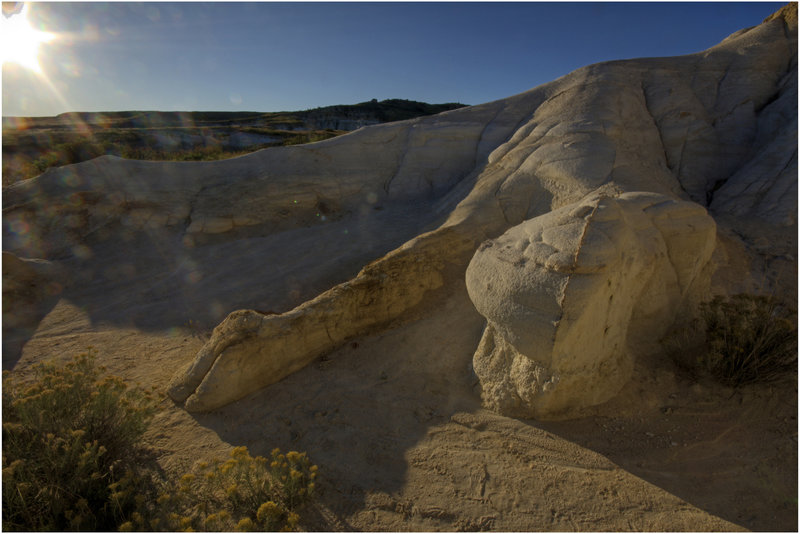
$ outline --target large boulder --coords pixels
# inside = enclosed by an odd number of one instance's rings
[[[630,377],[636,355],[654,348],[653,343],[673,324],[677,315],[697,302],[707,292],[716,237],[716,225],[703,207],[689,201],[677,201],[655,193],[625,193],[616,198],[596,195],[515,226],[500,237],[483,244],[470,262],[466,276],[468,292],[478,311],[489,321],[472,363],[482,385],[485,405],[507,415],[542,418],[561,417],[581,408],[601,403],[616,395]]]

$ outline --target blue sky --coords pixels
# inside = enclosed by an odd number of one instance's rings
[[[2,115],[7,116],[53,115],[68,111],[150,110],[212,110],[267,111],[298,110],[336,104],[351,104],[373,99],[401,98],[435,103],[456,102],[479,104],[520,93],[585,65],[602,61],[638,57],[681,55],[704,50],[743,27],[754,26],[782,6],[783,2],[585,3],[230,3],[30,3],[27,15],[33,26],[57,37],[39,48],[40,75],[15,63],[2,64]]]

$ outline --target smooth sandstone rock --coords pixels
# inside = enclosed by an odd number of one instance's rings
[[[195,371],[176,375],[176,391],[198,409],[229,401],[276,380],[355,335],[378,332],[423,306],[438,291],[410,264],[431,262],[445,285],[460,282],[477,245],[525,221],[575,203],[596,192],[614,198],[626,192],[651,192],[705,206],[719,225],[717,291],[736,291],[740,281],[766,290],[796,295],[796,277],[772,275],[778,257],[785,272],[797,273],[797,143],[797,4],[792,4],[761,25],[737,33],[707,51],[679,57],[616,61],[589,66],[514,97],[409,121],[373,126],[317,144],[269,149],[219,162],[139,162],[106,157],[54,170],[3,190],[3,247],[19,256],[49,259],[71,257],[87,273],[111,271],[132,272],[149,290],[137,305],[136,323],[146,317],[148,327],[167,316],[173,325],[201,312],[212,325],[241,307],[287,311],[283,316],[268,317],[268,324],[303,325],[282,341],[266,327],[251,337],[248,324],[232,321],[197,356]],[[328,339],[326,333],[344,317],[353,323]],[[263,347],[290,347],[279,356]],[[381,280],[381,290],[363,280]],[[329,340],[304,345],[304,338]],[[158,261],[132,261],[157,255]],[[237,348],[227,349],[226,335]],[[354,303],[373,302],[360,310]]]
[[[444,285],[448,265],[437,258],[439,248],[447,246],[453,252],[460,250],[465,260],[474,248],[474,241],[457,236],[440,233],[436,239],[421,239],[413,241],[374,264],[366,266],[353,280],[339,285],[289,312],[278,315],[267,315],[251,310],[242,310],[231,313],[214,331],[212,336],[192,363],[172,379],[168,392],[173,401],[184,402],[189,411],[208,411],[225,405],[265,386],[271,384],[300,369],[321,355],[334,349],[353,337],[373,331],[377,324],[388,325],[401,316],[409,318],[429,294]]]
[[[650,191],[707,205],[729,171],[749,160],[741,145],[752,142],[754,124],[760,120],[784,131],[773,139],[764,139],[764,145],[785,153],[781,143],[796,143],[796,128],[792,130],[792,114],[774,113],[765,103],[777,97],[787,103],[797,76],[791,77],[796,37],[785,33],[783,19],[775,19],[708,51],[678,58],[623,61],[590,66],[522,95],[471,109],[492,108],[494,117],[485,125],[475,154],[477,166],[443,198],[442,209],[448,196],[460,201],[440,228],[415,240],[436,242],[441,232],[453,230],[477,243],[523,221],[577,201],[596,190],[614,196],[626,191]],[[706,249],[686,265],[678,261],[650,269],[670,271],[678,286],[670,288],[652,284],[639,288],[634,278],[629,280],[631,295],[639,294],[637,316],[632,322],[624,315],[633,309],[609,318],[619,340],[623,334],[628,348],[643,350],[664,328],[662,322],[691,301],[683,292],[695,282],[703,288],[708,274],[697,275],[695,261],[702,265],[711,252]],[[600,382],[573,403],[577,407],[607,400],[627,379],[632,358],[610,345],[611,355],[604,363],[587,363],[582,384]],[[491,364],[501,366],[493,374],[513,377],[519,383],[534,382],[546,387],[551,376],[525,358],[501,363],[496,357]],[[559,391],[575,391],[566,376],[560,390],[550,385],[549,405],[539,401],[539,414],[568,411],[570,403]],[[684,234],[686,226],[670,231],[666,219],[655,218],[671,238],[660,246],[679,258],[678,248],[695,239]],[[796,212],[796,195],[776,196],[780,213]],[[405,311],[406,290],[399,290],[378,297],[394,299],[391,308]],[[783,187],[778,180],[762,181],[754,168],[745,172],[768,192]],[[488,329],[481,351],[488,352],[490,338],[501,344],[510,341]],[[440,259],[458,263],[458,255],[445,246],[436,253]],[[773,218],[774,210],[752,211],[750,221]],[[391,258],[376,261],[375,269],[391,268]],[[395,279],[397,285],[414,285],[412,276]],[[538,334],[548,341],[554,334],[545,327]],[[420,149],[420,143],[408,142],[409,153]],[[452,121],[466,111],[445,114]],[[510,130],[507,126],[518,117],[525,117]],[[754,106],[740,106],[736,103],[750,99]],[[322,315],[317,328],[324,329],[327,320]],[[755,160],[751,163],[761,170],[766,163]],[[342,342],[337,340],[319,350],[323,351]],[[756,83],[742,82],[754,77],[764,78]],[[648,312],[660,319],[647,323]],[[783,222],[796,229],[796,219]],[[727,83],[729,75],[743,83]],[[557,266],[558,255],[548,259]],[[266,383],[281,375],[272,373]],[[414,133],[404,133],[407,139],[413,139]],[[209,395],[203,390],[195,398]],[[726,90],[717,96],[718,86]],[[338,315],[331,309],[328,318]],[[503,133],[513,133],[503,141]],[[573,290],[581,284],[573,280]],[[645,307],[650,302],[657,311]]]
[[[716,239],[714,222],[700,205],[650,193],[626,193],[616,198],[595,195],[579,203],[570,205],[515,226],[498,238],[484,243],[472,258],[466,273],[467,289],[476,307],[489,321],[472,363],[482,385],[484,404],[501,413],[514,416],[542,418],[564,417],[584,407],[599,404],[613,397],[629,379],[636,355],[649,350],[674,322],[677,314],[697,303],[708,291],[711,258]]]

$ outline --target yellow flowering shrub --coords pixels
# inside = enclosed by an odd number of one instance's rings
[[[33,380],[23,381],[3,373],[2,480],[3,505],[2,526],[4,530],[61,531],[203,531],[298,530],[301,508],[314,494],[317,469],[303,452],[273,450],[270,458],[252,457],[246,447],[235,447],[224,461],[199,462],[180,477],[165,477],[141,439],[155,411],[152,393],[129,387],[119,377],[107,376],[103,368],[96,367],[92,353],[78,355],[65,365],[43,364],[33,368]]]
[[[95,366],[93,353],[83,353],[61,366],[51,363],[39,364],[32,369],[33,379],[22,380],[4,371],[2,397],[3,419],[2,465],[3,469],[3,509],[2,526],[4,530],[116,530],[118,525],[137,527],[136,520],[129,517],[144,500],[150,486],[152,473],[140,440],[154,412],[155,403],[152,393],[129,387],[118,377],[104,375],[104,370]]]
[[[237,524],[236,530],[240,532],[248,532],[254,530],[254,525],[252,521],[249,517],[242,518]]]
[[[192,470],[178,479],[177,490],[174,494],[159,496],[159,503],[181,514],[182,522],[176,522],[176,516],[164,519],[176,530],[182,530],[188,527],[220,531],[279,530],[296,530],[300,517],[296,511],[313,496],[317,467],[312,465],[306,454],[292,451],[283,456],[278,449],[272,451],[271,462],[260,456],[252,457],[245,446],[232,449],[229,459],[197,463]],[[191,526],[186,519],[191,517]]]

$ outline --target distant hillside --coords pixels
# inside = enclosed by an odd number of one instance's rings
[[[434,104],[398,99],[379,101],[374,100],[353,105],[339,105],[292,112],[171,112],[152,111],[72,112],[52,117],[3,117],[3,185],[36,176],[51,167],[81,162],[107,153],[133,159],[170,160],[204,160],[231,157],[262,148],[320,141],[369,125],[409,119],[465,107],[458,103]]]
[[[377,123],[399,121],[461,108],[464,104],[456,103],[434,104],[398,99],[379,101],[375,100],[352,105],[336,105],[300,111],[265,112],[245,111],[238,112],[218,111],[171,112],[155,111],[75,112],[64,113],[53,117],[3,117],[3,131],[37,128],[72,129],[87,126],[94,128],[136,128],[240,126],[265,127],[287,126],[291,128],[312,129],[321,122],[327,121]],[[349,128],[332,128],[346,130]]]
[[[298,113],[298,116],[308,124],[314,124],[317,128],[354,129],[364,125],[378,123],[398,121],[426,115],[431,115],[463,107],[465,106],[459,103],[433,104],[397,99],[379,101],[375,100],[354,105],[332,106],[318,108]],[[352,124],[355,128],[345,127]]]

